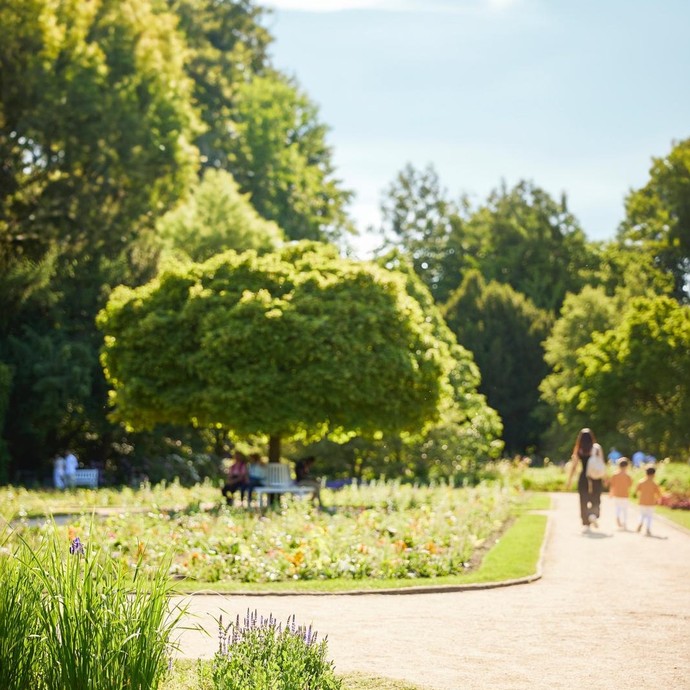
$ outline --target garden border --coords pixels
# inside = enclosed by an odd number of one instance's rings
[[[528,584],[540,580],[543,576],[543,563],[546,547],[552,536],[552,509],[529,511],[534,514],[546,514],[547,520],[535,572],[526,576],[501,581],[460,584],[414,585],[408,587],[372,589],[360,589],[329,591],[316,591],[293,590],[272,591],[262,590],[252,591],[248,590],[228,591],[223,592],[203,589],[186,592],[182,596],[212,596],[233,597],[237,596],[248,597],[331,596],[361,596],[378,594],[389,595],[405,595],[454,592],[493,589]]]

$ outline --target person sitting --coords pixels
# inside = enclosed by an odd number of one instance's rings
[[[251,504],[253,490],[257,487],[263,486],[266,476],[265,464],[260,454],[261,453],[253,453],[249,455],[250,461],[248,468],[248,480],[247,484],[248,496],[248,504]],[[275,498],[275,494],[269,494],[269,501]]]
[[[243,501],[245,492],[249,486],[249,480],[247,459],[245,455],[239,451],[235,451],[234,455],[234,459],[228,470],[226,481],[222,489],[222,495],[225,497],[227,505],[233,505],[233,495],[236,491],[240,490],[240,500]]]
[[[311,476],[311,470],[315,460],[314,456],[311,456],[298,460],[295,465],[296,485],[308,487],[313,490],[313,500],[318,503],[321,508],[322,504],[320,492],[321,486],[321,481]]]

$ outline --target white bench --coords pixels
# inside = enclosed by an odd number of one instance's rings
[[[99,469],[77,469],[75,473],[75,486],[85,486],[91,488],[97,488],[99,480]]]
[[[273,494],[281,495],[287,493],[299,495],[313,494],[314,490],[310,487],[297,485],[291,478],[289,467],[282,463],[268,463],[266,466],[266,475],[262,485],[258,486],[253,489],[257,496],[259,507],[263,506],[262,505],[263,496]]]

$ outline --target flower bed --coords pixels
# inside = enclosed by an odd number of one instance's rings
[[[390,482],[364,487],[349,486],[336,493],[325,493],[331,512],[317,511],[308,500],[284,500],[282,509],[265,515],[241,508],[218,507],[203,511],[197,499],[177,510],[167,510],[155,505],[145,512],[124,511],[96,520],[89,514],[74,518],[65,529],[69,538],[80,536],[85,542],[96,538],[114,557],[126,563],[140,558],[151,567],[156,567],[173,551],[172,575],[209,583],[233,581],[254,583],[335,579],[412,579],[447,575],[462,572],[487,539],[501,529],[513,513],[519,497],[498,483],[460,490],[448,486],[416,487]],[[26,520],[22,532],[31,542],[53,525],[30,526]]]

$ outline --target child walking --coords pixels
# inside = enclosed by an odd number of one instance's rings
[[[641,531],[642,527],[646,525],[646,535],[651,536],[651,528],[654,506],[658,503],[661,498],[661,488],[654,482],[655,467],[648,467],[646,471],[646,479],[638,483],[636,491],[639,498],[640,520],[637,531]]]
[[[630,461],[626,457],[622,457],[617,461],[618,471],[611,476],[609,486],[610,496],[614,499],[615,509],[616,521],[619,528],[627,530],[627,519],[629,496],[633,481],[627,470]]]

